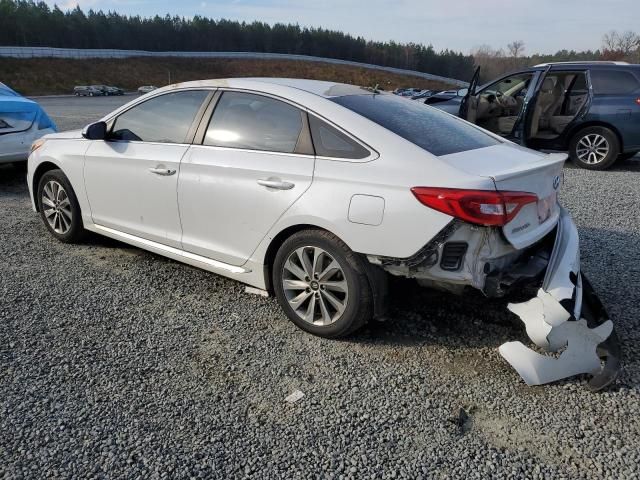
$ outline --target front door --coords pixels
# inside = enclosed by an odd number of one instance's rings
[[[85,155],[84,177],[93,223],[173,247],[180,247],[181,229],[177,201],[177,186],[180,161],[188,150],[196,117],[210,92],[203,90],[190,90],[160,95],[138,104],[122,113],[112,121],[107,140],[93,140]]]
[[[470,102],[473,100],[476,94],[476,89],[479,81],[480,67],[479,65],[475,70],[467,91],[460,104],[459,117],[471,121],[473,124],[473,119],[469,119]]]
[[[271,97],[244,92],[226,91],[220,97],[203,137],[202,145],[194,145],[182,161],[178,187],[178,199],[183,230],[182,242],[184,250],[233,265],[244,264],[274,224],[311,184],[314,167],[314,157],[308,130],[306,113],[290,104]]]

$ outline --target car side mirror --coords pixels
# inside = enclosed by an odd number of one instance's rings
[[[83,137],[90,140],[105,140],[107,135],[107,126],[105,122],[101,121],[89,125],[84,128],[82,134]]]

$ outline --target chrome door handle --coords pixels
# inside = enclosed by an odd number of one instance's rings
[[[176,173],[176,169],[171,169],[155,167],[156,168],[150,168],[149,171],[155,174],[165,176],[170,176]]]
[[[260,179],[256,182],[260,185],[270,188],[282,190],[288,190],[292,189],[295,185],[294,183],[283,181],[279,179],[273,178],[269,178],[267,179]]]

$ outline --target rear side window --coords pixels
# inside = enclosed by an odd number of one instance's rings
[[[461,120],[451,116],[435,108],[427,106],[419,102],[415,102],[392,95],[381,94],[373,95],[351,95],[332,98],[333,101],[367,118],[431,153],[437,156],[446,155],[496,145],[500,142],[481,130]]]
[[[593,87],[595,94],[628,94],[640,89],[640,83],[636,77],[630,72],[618,70],[592,70],[590,74]]]
[[[198,91],[184,91],[171,93],[155,97],[131,108],[116,118],[110,138],[116,140],[137,141],[167,143],[186,143],[189,130],[201,105],[210,92],[202,90]]]
[[[302,111],[295,107],[284,102],[265,96],[240,92],[224,92],[215,108],[204,139],[204,145],[287,153],[294,153],[303,127]]]
[[[312,115],[309,115],[309,122],[316,155],[320,156],[349,159],[362,159],[368,157],[370,152],[358,143],[353,140],[327,123]]]

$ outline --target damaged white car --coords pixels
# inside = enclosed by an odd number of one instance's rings
[[[548,155],[525,149],[442,111],[370,89],[319,81],[283,79],[229,79],[185,83],[162,88],[135,100],[81,131],[50,135],[33,144],[27,177],[34,206],[52,235],[65,242],[79,241],[86,231],[92,231],[246,283],[258,291],[274,293],[287,316],[299,327],[318,336],[335,337],[349,334],[369,320],[385,314],[388,274],[414,278],[423,285],[461,293],[472,287],[491,297],[532,291],[529,301],[510,304],[509,309],[520,317],[533,344],[551,354],[540,353],[516,341],[501,345],[500,352],[528,384],[540,384],[581,373],[592,373],[591,387],[596,390],[613,382],[620,371],[619,353],[613,326],[580,268],[578,234],[571,217],[557,202],[566,154]]]

